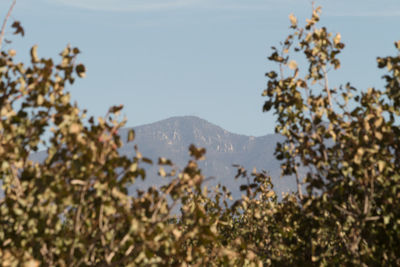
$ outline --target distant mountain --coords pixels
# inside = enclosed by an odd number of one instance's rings
[[[140,151],[144,156],[152,159],[156,164],[158,157],[163,157],[171,159],[174,163],[180,167],[184,167],[189,159],[188,148],[191,144],[206,148],[206,160],[200,163],[203,173],[206,177],[214,177],[209,181],[210,185],[215,185],[221,183],[227,186],[237,198],[241,194],[238,189],[239,185],[245,182],[244,180],[235,180],[236,170],[232,165],[239,164],[251,171],[254,167],[258,170],[266,170],[271,175],[275,189],[278,193],[292,191],[296,190],[296,184],[293,177],[286,177],[280,178],[280,163],[274,156],[275,146],[278,141],[283,141],[283,137],[277,134],[271,134],[260,137],[256,137],[236,134],[227,131],[218,126],[197,117],[191,116],[185,116],[181,117],[174,117],[150,124],[134,127],[136,135],[135,141],[124,145],[120,150],[122,154],[130,156],[135,156],[134,145],[138,145]],[[148,177],[144,183],[146,185],[160,185],[165,180],[157,176],[158,165],[146,166]],[[122,140],[127,140],[128,128],[120,130]],[[135,187],[142,187],[143,183],[138,183]]]
[[[239,164],[251,172],[255,166],[258,171],[265,170],[271,175],[275,190],[280,198],[281,192],[296,191],[295,179],[291,177],[280,178],[280,162],[273,156],[277,142],[284,140],[282,136],[277,134],[271,134],[259,137],[248,136],[231,133],[216,125],[194,116],[184,116],[182,117],[174,117],[146,125],[134,127],[136,137],[133,142],[125,143],[120,150],[121,154],[131,157],[135,155],[134,145],[137,145],[142,155],[153,160],[154,165],[142,165],[146,170],[147,177],[145,181],[138,180],[129,190],[132,194],[138,189],[153,185],[159,186],[166,183],[167,179],[157,176],[158,170],[157,162],[159,157],[164,157],[170,159],[181,168],[185,166],[189,159],[188,147],[192,144],[206,148],[206,159],[199,163],[205,177],[213,177],[208,182],[211,187],[219,183],[226,186],[232,193],[234,197],[240,197],[242,193],[238,190],[241,184],[246,183],[244,179],[234,180],[237,170],[231,165]],[[43,161],[46,157],[45,151],[34,154],[31,158],[37,161]],[[121,140],[126,141],[130,128],[125,128],[120,130]]]

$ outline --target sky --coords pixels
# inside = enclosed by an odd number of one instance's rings
[[[55,58],[67,44],[79,47],[82,52],[78,60],[87,66],[87,76],[68,88],[80,107],[96,117],[105,115],[109,106],[123,104],[128,126],[147,124],[173,116],[194,115],[207,120],[235,133],[258,136],[274,132],[275,118],[272,113],[262,113],[262,106],[265,100],[261,95],[267,81],[264,74],[275,67],[267,59],[271,51],[270,47],[278,45],[290,32],[288,15],[293,12],[302,24],[311,13],[311,1],[307,0],[18,0],[10,20],[20,20],[26,32],[25,38],[13,37],[9,31],[6,38],[14,40],[12,44],[3,45],[3,49],[16,49],[18,57],[27,62],[30,47],[37,43],[39,55]],[[340,32],[346,47],[341,56],[342,68],[331,76],[331,83],[336,84],[351,82],[360,89],[382,85],[382,72],[376,68],[376,56],[395,55],[393,43],[400,39],[400,0],[352,0],[319,0],[314,4],[323,6],[321,24],[334,33]],[[0,15],[3,19],[12,0],[0,0]]]

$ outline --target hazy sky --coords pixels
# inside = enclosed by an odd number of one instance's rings
[[[82,108],[88,109],[90,114],[97,116],[104,115],[110,105],[125,104],[124,114],[128,117],[128,127],[152,122],[173,116],[186,115],[195,115],[217,124],[232,132],[257,136],[274,132],[274,116],[261,111],[264,100],[261,95],[266,83],[264,74],[272,67],[265,58],[271,53],[270,47],[277,44],[287,36],[289,23],[288,15],[293,12],[302,22],[311,13],[311,1],[305,0],[18,0],[12,18],[21,21],[26,31],[26,38],[13,38],[14,43],[3,48],[15,47],[21,59],[26,60],[30,46],[39,44],[39,54],[53,58],[69,43],[80,48],[83,53],[79,58],[87,67],[87,78],[78,81],[70,89],[74,98]],[[361,88],[380,85],[382,72],[376,70],[376,57],[395,53],[393,42],[400,39],[400,0],[356,0],[350,1],[340,0],[315,2],[323,6],[322,23],[334,32],[340,32],[347,47],[341,57],[343,69],[332,75],[331,81],[335,83],[351,81]],[[1,17],[5,15],[12,0],[0,0]]]

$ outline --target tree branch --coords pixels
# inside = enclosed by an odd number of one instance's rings
[[[13,9],[16,3],[16,0],[13,0],[13,1],[5,18],[2,25],[0,36],[0,50],[2,46],[2,42],[4,38],[6,25],[8,20],[11,15]]]
[[[322,66],[322,68],[324,75],[324,82],[325,82],[324,86],[327,93],[327,95],[329,103],[329,108],[331,109],[333,108],[332,103],[330,91],[329,86],[327,71],[325,66]]]

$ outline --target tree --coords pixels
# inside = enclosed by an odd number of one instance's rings
[[[338,88],[330,88],[328,81],[328,68],[336,69],[340,67],[340,62],[337,56],[344,47],[339,34],[333,36],[325,27],[317,28],[316,24],[319,20],[320,8],[316,8],[304,28],[299,28],[296,17],[290,16],[293,32],[283,43],[282,51],[275,50],[269,59],[278,63],[281,69],[280,74],[274,71],[268,73],[268,88],[263,92],[268,98],[264,106],[265,111],[273,109],[278,117],[276,131],[287,137],[286,141],[277,147],[276,154],[278,158],[284,160],[282,171],[286,174],[298,174],[297,168],[301,165],[310,168],[306,176],[307,194],[303,196],[300,185],[298,195],[301,205],[302,219],[306,226],[302,229],[304,249],[303,255],[309,254],[311,261],[324,265],[328,264],[361,265],[400,265],[400,253],[395,248],[400,246],[400,214],[397,208],[400,200],[399,149],[399,125],[396,120],[399,114],[400,56],[377,58],[379,68],[386,68],[390,72],[383,77],[387,82],[385,90],[370,88],[365,91],[358,91],[349,83]],[[300,78],[300,71],[295,61],[291,60],[287,53],[291,50],[295,53],[302,53],[309,64],[304,78]],[[288,76],[284,76],[283,68],[288,66],[291,72]],[[400,52],[400,42],[396,42],[395,46]]]
[[[60,64],[38,56],[36,45],[32,49],[30,66],[14,61],[15,50],[0,51],[0,178],[3,183],[4,197],[0,199],[0,261],[5,266],[145,266],[152,265],[209,266],[364,265],[400,265],[400,210],[399,137],[400,129],[396,121],[400,111],[400,56],[378,58],[378,67],[389,69],[384,78],[387,83],[385,90],[371,88],[366,91],[358,91],[349,84],[338,88],[330,88],[328,81],[328,70],[340,68],[338,56],[344,47],[339,34],[333,35],[324,28],[317,28],[321,8],[316,8],[304,28],[299,27],[295,16],[290,16],[292,32],[284,42],[280,50],[274,47],[270,60],[278,64],[278,71],[267,72],[268,81],[264,111],[274,110],[277,117],[276,131],[287,138],[276,147],[276,157],[282,160],[283,174],[295,174],[299,192],[287,194],[279,203],[269,176],[263,171],[249,173],[238,165],[237,178],[247,181],[240,187],[245,196],[230,203],[231,195],[222,184],[211,191],[203,187],[204,177],[196,162],[204,158],[205,149],[189,146],[190,159],[186,167],[180,172],[169,159],[159,158],[160,175],[169,182],[160,189],[153,187],[138,192],[137,196],[128,196],[127,187],[138,179],[145,179],[146,175],[142,165],[152,163],[136,149],[136,156],[129,159],[118,152],[123,143],[134,141],[134,131],[130,132],[127,140],[121,140],[118,131],[126,122],[117,118],[122,106],[111,107],[105,117],[95,120],[70,101],[70,94],[64,89],[78,78],[85,76],[85,67],[77,62],[78,48],[66,47],[61,54]],[[291,58],[292,54],[305,56],[308,66],[302,79],[299,65]],[[48,155],[42,162],[33,162],[29,156],[45,146]],[[303,186],[299,166],[308,168]],[[178,205],[181,211],[177,214],[173,212]],[[400,41],[395,46],[400,52]]]

